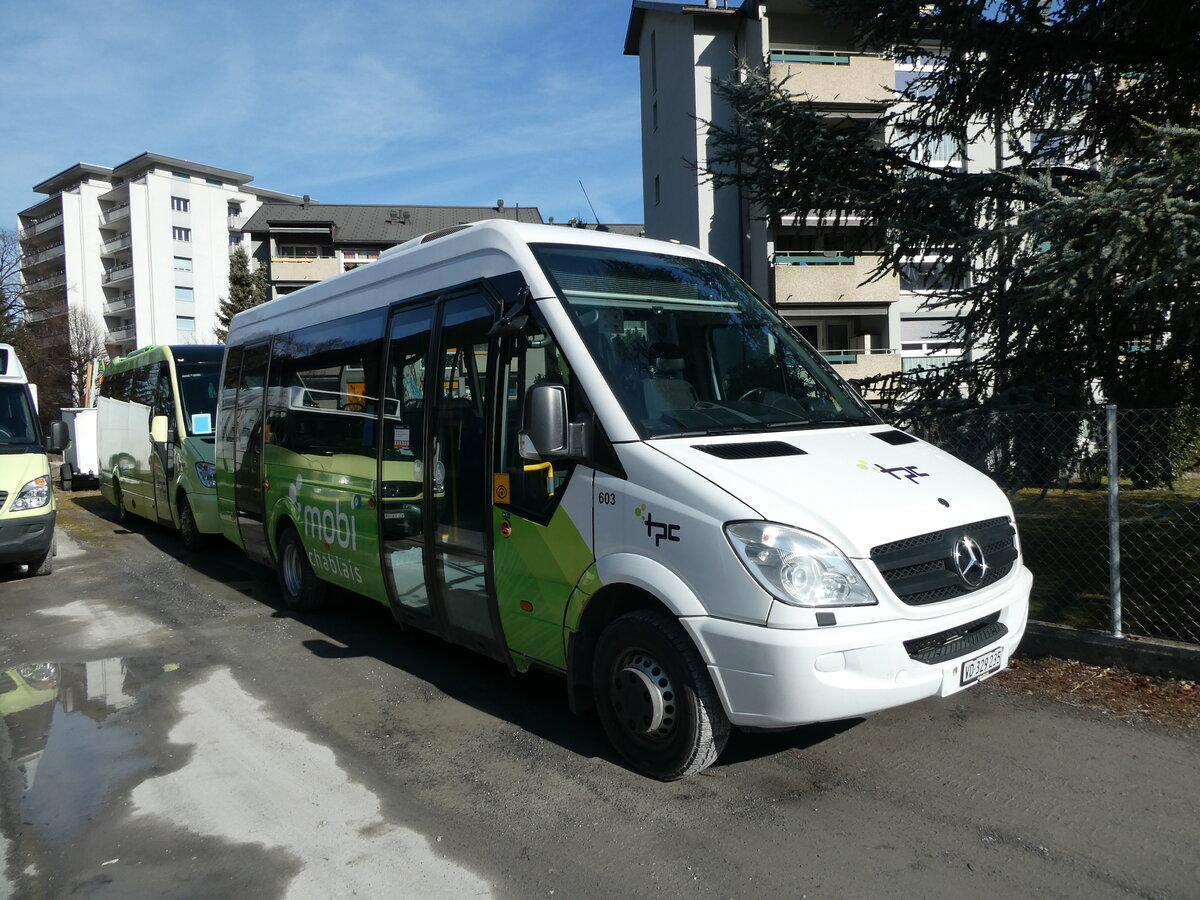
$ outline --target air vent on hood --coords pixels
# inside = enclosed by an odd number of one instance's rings
[[[917,442],[917,438],[903,432],[896,430],[872,433],[873,436],[891,445],[895,446]]]
[[[785,442],[777,441],[763,442],[698,445],[694,448],[723,459],[733,460],[740,459],[752,459],[800,455],[807,455],[805,451]]]

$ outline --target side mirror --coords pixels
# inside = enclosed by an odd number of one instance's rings
[[[532,386],[526,394],[523,412],[523,427],[518,436],[518,452],[523,459],[538,461],[559,458],[586,458],[591,455],[593,427],[590,417],[580,421],[568,421],[567,388],[560,384],[540,383]]]
[[[69,428],[65,422],[61,420],[53,420],[50,424],[50,432],[49,437],[46,443],[46,451],[52,453],[61,453],[67,449],[71,443]]]
[[[567,452],[567,392],[565,386],[557,384],[540,383],[532,386],[525,396],[523,412],[523,427],[519,435],[519,453],[523,459],[534,460],[565,456]]]
[[[157,415],[152,417],[150,424],[150,438],[152,442],[161,444],[168,442],[168,417],[164,415]]]

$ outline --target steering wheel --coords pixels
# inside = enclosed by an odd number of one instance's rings
[[[738,401],[765,402],[768,389],[762,386],[751,388],[738,397]]]
[[[0,438],[5,439],[10,439],[14,436],[11,431],[4,427],[0,425]]]

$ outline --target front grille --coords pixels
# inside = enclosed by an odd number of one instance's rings
[[[17,686],[15,680],[9,672],[0,672],[0,694],[12,692],[16,690]]]
[[[924,605],[950,600],[995,583],[1008,575],[1017,559],[1015,530],[1007,516],[991,519],[920,535],[877,546],[871,550],[871,558],[890,587],[900,600],[909,605]],[[954,547],[962,537],[970,537],[979,545],[987,566],[983,580],[976,586],[969,586],[958,573],[954,563]]]
[[[0,507],[3,507],[7,500],[9,495],[7,491],[0,491]]]

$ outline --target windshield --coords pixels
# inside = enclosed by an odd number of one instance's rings
[[[38,430],[25,386],[16,384],[0,384],[0,452],[10,452],[38,443]]]
[[[204,436],[213,434],[220,368],[220,363],[215,361],[200,363],[176,363],[183,413],[189,436]]]
[[[773,429],[877,424],[879,419],[816,352],[726,268],[709,262],[659,254],[572,246],[542,246],[535,249],[540,262],[570,310],[589,349],[643,438],[763,431]]]

